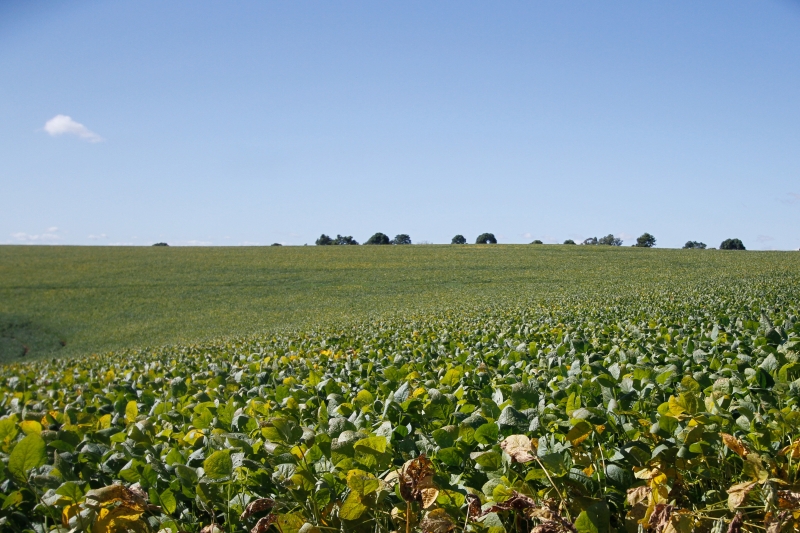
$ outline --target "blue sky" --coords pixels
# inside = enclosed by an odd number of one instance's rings
[[[410,234],[414,242],[447,243],[457,232],[472,241],[481,232],[492,232],[505,243],[551,242],[614,234],[631,244],[645,231],[655,234],[661,247],[680,247],[689,239],[717,246],[724,238],[739,237],[749,249],[797,249],[800,245],[800,1],[541,2],[190,2],[134,1],[28,2],[5,0],[0,11],[0,243],[228,245],[313,242],[321,233],[351,235],[362,242],[375,232]]]

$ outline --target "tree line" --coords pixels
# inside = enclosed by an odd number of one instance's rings
[[[408,245],[412,244],[409,234],[398,234],[392,240],[384,233],[378,232],[371,236],[364,244],[369,245]],[[334,239],[323,233],[315,242],[316,245],[360,245],[352,236],[337,235]],[[583,245],[595,245],[622,246],[624,240],[611,234],[601,237],[590,237],[579,243]],[[648,248],[654,247],[656,243],[656,237],[645,231],[632,246]],[[734,238],[723,240],[719,248],[723,250],[746,250],[745,246],[739,238]],[[493,233],[482,233],[475,239],[475,244],[498,244],[497,240]],[[697,241],[688,241],[682,249],[707,249],[707,244]],[[463,235],[459,234],[452,238],[451,245],[463,245],[468,243]],[[576,245],[575,240],[568,239],[563,242],[564,245]],[[544,244],[541,240],[536,239],[530,244]]]

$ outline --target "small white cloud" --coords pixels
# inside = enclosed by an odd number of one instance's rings
[[[41,234],[30,234],[23,232],[18,232],[10,235],[17,243],[50,243],[57,242],[61,237],[57,234],[58,228],[56,227],[51,227]]]
[[[189,246],[211,246],[213,243],[210,241],[188,240],[190,241],[185,241],[184,245]]]
[[[102,142],[104,139],[84,126],[84,125],[75,121],[69,116],[59,114],[46,122],[44,128],[45,131],[52,136],[56,136],[66,134],[75,135],[83,139],[93,143]]]
[[[237,244],[240,246],[259,246],[260,244],[259,242],[243,241]]]
[[[616,236],[618,237],[624,241],[626,240],[630,240],[634,238],[635,238],[634,235],[624,232],[622,232]]]
[[[96,240],[103,239],[107,238],[107,235],[103,233],[102,234],[96,235],[90,235],[89,234],[88,239],[92,240]]]
[[[773,237],[766,235],[758,235],[756,240],[761,243],[773,241],[774,239]]]

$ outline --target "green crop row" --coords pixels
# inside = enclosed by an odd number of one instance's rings
[[[660,287],[590,298],[567,296],[528,306],[499,301],[493,306],[275,336],[6,366],[0,381],[0,526],[3,531],[70,532],[152,531],[321,533],[329,531],[446,533],[450,532],[767,531],[797,531],[800,514],[800,409],[800,291],[793,277],[700,283],[680,288]]]

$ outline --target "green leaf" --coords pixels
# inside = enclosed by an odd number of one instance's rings
[[[350,492],[350,493],[343,503],[339,513],[340,517],[345,520],[357,520],[367,510],[367,506],[363,504],[359,495],[355,492]]]
[[[8,464],[8,471],[14,478],[23,483],[27,481],[27,473],[32,469],[43,465],[46,461],[46,443],[39,434],[33,433],[28,435],[16,444],[9,457]]]
[[[588,507],[585,511],[581,512],[574,525],[578,533],[607,533],[610,528],[609,520],[610,516],[608,506],[603,502],[596,502]]]
[[[174,495],[170,489],[167,489],[159,495],[160,502],[163,509],[168,515],[174,513],[176,509],[177,505],[176,499]]]
[[[479,444],[496,444],[498,439],[499,431],[497,424],[493,423],[487,423],[482,425],[475,431],[474,438]]]
[[[3,502],[2,507],[2,511],[10,507],[16,506],[23,502],[24,498],[20,491],[14,491],[6,496]]]
[[[232,475],[233,471],[233,465],[229,450],[214,451],[204,462],[203,467],[205,475],[212,479],[223,479]]]
[[[353,469],[348,472],[346,480],[347,486],[354,492],[361,496],[369,494],[378,490],[380,486],[380,481],[372,474],[359,469]]]

